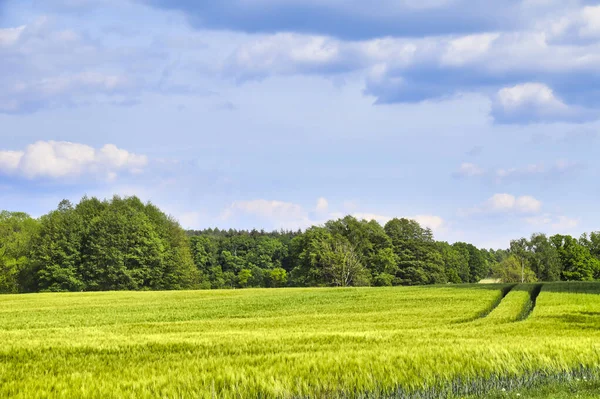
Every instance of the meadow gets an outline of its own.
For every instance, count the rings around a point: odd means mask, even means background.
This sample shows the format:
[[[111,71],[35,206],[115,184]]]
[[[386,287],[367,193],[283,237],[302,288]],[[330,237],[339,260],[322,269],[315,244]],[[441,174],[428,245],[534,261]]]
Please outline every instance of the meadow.
[[[388,398],[495,397],[597,397],[600,370],[600,283],[554,283],[541,285],[473,285],[373,288],[312,288],[142,292],[113,292],[7,295],[0,296],[0,396],[19,398],[47,397],[182,398],[293,398],[316,397],[351,398],[374,397]]]

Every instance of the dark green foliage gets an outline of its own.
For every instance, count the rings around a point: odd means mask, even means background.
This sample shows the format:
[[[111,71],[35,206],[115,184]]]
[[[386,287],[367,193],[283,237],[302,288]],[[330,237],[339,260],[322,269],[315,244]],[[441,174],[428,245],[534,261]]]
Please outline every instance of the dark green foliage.
[[[452,245],[456,249],[468,259],[468,265],[469,269],[467,281],[464,280],[466,272],[466,270],[463,271],[463,282],[468,282],[474,283],[479,281],[489,275],[489,268],[483,253],[478,249],[474,245],[462,242],[458,242]]]
[[[30,271],[29,272],[30,264],[31,240],[37,233],[39,226],[38,222],[25,213],[11,212],[2,211],[0,214],[0,293],[14,293],[27,290],[32,283],[29,281]]]
[[[84,198],[75,208],[67,201],[62,201],[57,210],[41,218],[39,232],[33,240],[31,258],[34,285],[31,290],[50,291],[138,290],[143,289],[177,289],[198,287],[199,273],[191,257],[189,241],[185,233],[178,224],[151,204],[143,204],[137,197],[125,198],[114,197],[111,201]]]
[[[508,250],[479,249],[470,243],[459,242],[452,244],[435,241],[431,230],[410,219],[392,219],[383,227],[376,221],[359,220],[349,216],[301,231],[282,231],[276,232],[210,229],[185,232],[176,221],[151,204],[145,204],[135,197],[125,198],[115,197],[108,201],[84,197],[76,206],[65,200],[53,211],[37,220],[22,213],[0,212],[0,292],[123,290],[164,290],[194,288],[207,289],[301,286],[375,286],[473,283],[492,276],[506,282],[535,281],[580,281],[600,279],[600,232],[585,234],[578,240],[569,236],[535,234],[529,239],[512,240]]]
[[[415,220],[401,219],[393,219],[386,224],[384,229],[391,240],[395,254],[398,260],[398,270],[397,274],[398,280],[401,284],[411,285],[428,284],[437,284],[447,282],[447,278],[444,268],[444,260],[436,245],[431,230],[427,228],[422,228]]]
[[[570,236],[555,235],[550,238],[554,247],[556,248],[562,265],[562,279],[569,281],[588,281],[598,277],[600,269],[600,261],[596,258],[592,256],[588,247],[581,245],[577,240]]]

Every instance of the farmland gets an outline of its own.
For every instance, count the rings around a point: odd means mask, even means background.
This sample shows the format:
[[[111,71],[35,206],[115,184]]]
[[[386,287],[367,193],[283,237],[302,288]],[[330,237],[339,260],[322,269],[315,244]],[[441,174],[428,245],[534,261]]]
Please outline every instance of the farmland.
[[[432,397],[492,395],[503,398],[508,392],[523,393],[532,397],[568,397],[578,390],[581,398],[595,397],[600,367],[600,283],[554,283],[541,285],[457,285],[421,287],[252,289],[242,290],[79,293],[14,295],[0,296],[0,396],[7,397],[232,397]]]

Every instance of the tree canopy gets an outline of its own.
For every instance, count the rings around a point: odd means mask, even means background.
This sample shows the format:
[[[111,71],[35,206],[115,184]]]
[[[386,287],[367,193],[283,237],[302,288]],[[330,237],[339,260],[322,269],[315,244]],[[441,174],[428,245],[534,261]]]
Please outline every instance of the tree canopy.
[[[136,197],[123,198],[116,196],[109,200],[85,197],[76,205],[64,200],[54,210],[38,219],[19,212],[0,211],[0,293],[53,291],[154,290],[305,286],[376,286],[469,283],[492,277],[508,282],[600,279],[600,232],[584,233],[579,239],[562,235],[547,236],[541,233],[512,241],[508,250],[480,249],[469,243],[459,242],[451,244],[435,240],[431,230],[410,219],[396,218],[382,226],[374,220],[362,220],[348,216],[300,231],[218,230],[184,231],[176,220],[149,203],[144,204]]]

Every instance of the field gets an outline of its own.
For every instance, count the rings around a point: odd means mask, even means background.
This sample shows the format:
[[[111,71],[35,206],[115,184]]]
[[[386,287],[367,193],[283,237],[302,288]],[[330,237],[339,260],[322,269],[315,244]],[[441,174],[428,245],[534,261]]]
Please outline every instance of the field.
[[[395,288],[301,289],[273,289],[204,291],[72,293],[0,296],[0,396],[20,398],[47,397],[75,398],[122,397],[160,397],[175,398],[338,397],[435,398],[453,396],[527,397],[598,398],[600,365],[600,283],[534,285],[477,285]]]

